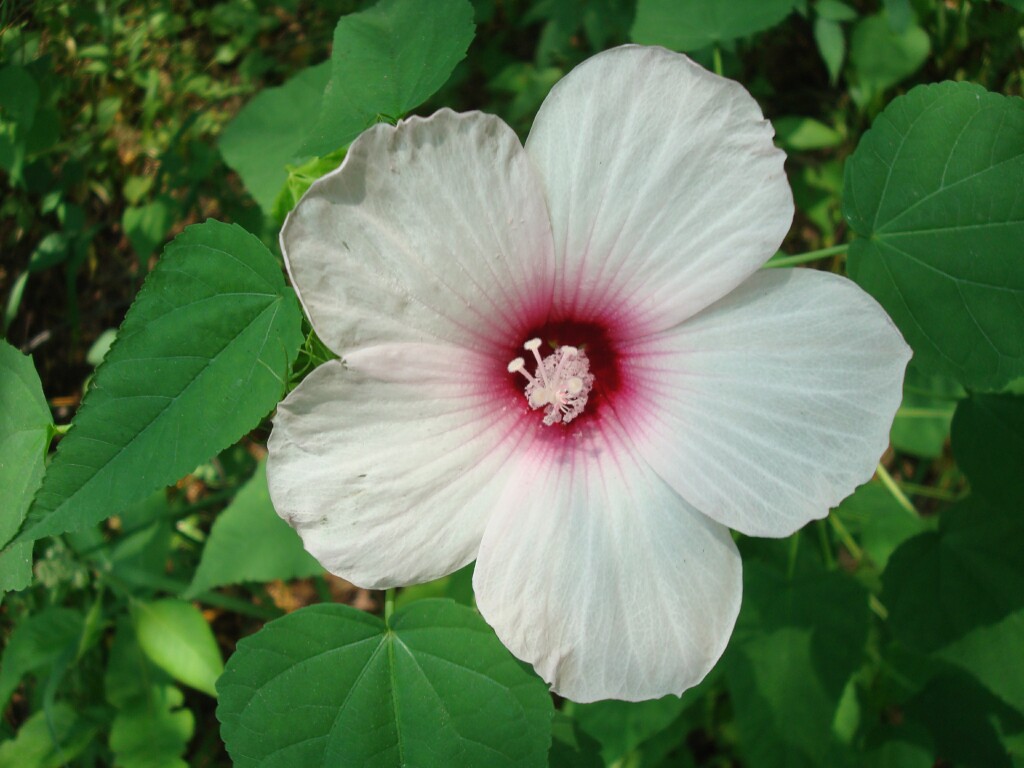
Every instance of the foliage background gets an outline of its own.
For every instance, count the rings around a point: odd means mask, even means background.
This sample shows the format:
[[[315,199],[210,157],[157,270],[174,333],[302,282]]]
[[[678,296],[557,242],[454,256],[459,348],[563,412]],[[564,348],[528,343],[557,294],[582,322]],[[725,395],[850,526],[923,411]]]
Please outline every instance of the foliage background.
[[[704,684],[684,696],[639,704],[556,702],[550,765],[694,766],[1024,766],[1024,572],[1020,564],[1024,415],[1019,382],[989,386],[914,362],[880,474],[828,517],[784,541],[744,540],[744,608],[728,653]],[[286,212],[313,178],[339,162],[338,144],[289,145],[268,177],[267,144],[245,144],[263,129],[285,141],[299,105],[323,92],[337,19],[372,4],[353,0],[3,2],[0,8],[0,269],[4,370],[33,389],[30,355],[46,402],[4,391],[1,437],[29,431],[10,414],[25,416],[41,449],[60,438],[162,248],[189,225],[211,218],[240,224],[277,257],[276,232]],[[344,603],[379,614],[384,599],[322,574],[268,507],[262,460],[274,393],[265,408],[237,431],[248,435],[210,459],[145,501],[101,509],[87,523],[36,541],[32,583],[3,596],[0,765],[228,765],[214,699],[224,660],[266,621],[315,603]],[[449,79],[414,111],[425,114],[440,106],[496,112],[524,137],[545,94],[564,73],[594,52],[632,40],[678,48],[749,87],[775,125],[797,201],[798,215],[780,258],[843,273],[852,232],[843,211],[844,167],[868,128],[891,100],[922,82],[967,81],[1019,98],[1024,74],[1024,19],[1020,3],[976,0],[721,1],[714,17],[661,0],[474,0],[475,39]],[[431,596],[472,603],[468,571],[398,593],[399,610]],[[292,370],[294,382],[326,355],[306,328],[281,329],[282,337],[305,337]],[[1019,239],[999,253],[1007,288],[1023,286]],[[0,504],[5,516],[21,501],[8,485]],[[1017,163],[1004,181],[1010,192],[1024,183]]]

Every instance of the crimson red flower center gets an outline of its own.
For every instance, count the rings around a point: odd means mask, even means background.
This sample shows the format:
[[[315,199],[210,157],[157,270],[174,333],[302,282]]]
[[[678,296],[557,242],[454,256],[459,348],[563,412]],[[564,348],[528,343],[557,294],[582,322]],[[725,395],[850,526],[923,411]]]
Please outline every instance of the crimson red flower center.
[[[532,325],[509,335],[502,362],[525,356],[527,372],[535,375],[537,366],[533,358],[524,351],[524,345],[529,339],[541,339],[540,356],[544,357],[563,347],[573,347],[585,353],[594,381],[584,411],[567,425],[559,423],[544,427],[545,432],[551,432],[550,437],[561,437],[597,423],[623,387],[622,356],[606,325],[595,321],[562,320]],[[524,410],[524,418],[536,418],[538,426],[543,426],[543,411],[531,409],[524,392],[526,382],[522,376],[502,371],[504,383],[516,407]]]

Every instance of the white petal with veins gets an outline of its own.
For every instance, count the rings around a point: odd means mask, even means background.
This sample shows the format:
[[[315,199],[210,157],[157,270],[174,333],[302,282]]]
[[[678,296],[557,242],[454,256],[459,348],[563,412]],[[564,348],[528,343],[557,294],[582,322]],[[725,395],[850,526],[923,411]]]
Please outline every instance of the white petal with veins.
[[[773,130],[750,95],[740,84],[714,75],[682,55],[657,48],[624,45],[587,59],[556,85],[540,110],[525,146],[543,178],[551,216],[558,267],[555,305],[562,314],[583,316],[627,306],[644,332],[665,329],[696,313],[734,288],[777,251],[794,216],[792,196],[783,167],[784,154],[772,144]]]
[[[763,271],[696,317],[659,336],[638,342],[626,352],[643,386],[626,421],[641,453],[668,483],[698,509],[723,524],[752,536],[786,536],[813,519],[821,518],[859,485],[869,480],[888,443],[889,430],[902,396],[902,379],[911,352],[882,308],[851,281],[828,273],[804,269]]]
[[[329,362],[314,370],[279,406],[269,444],[268,482],[275,509],[299,532],[307,549],[330,571],[362,587],[378,589],[423,582],[445,575],[474,560],[486,522],[505,482],[503,466],[523,431],[516,428],[516,416],[481,395],[477,376],[485,360],[456,348],[408,344],[379,347],[353,354],[348,371],[340,362]]]
[[[701,681],[723,652],[739,610],[742,583],[740,558],[727,529],[693,510],[635,454],[626,436],[608,425],[588,432],[572,450],[534,444],[529,454],[519,454],[508,470],[509,487],[486,530],[475,570],[474,586],[480,611],[512,653],[531,664],[557,693],[579,703],[608,698],[639,700],[679,693]]]
[[[341,167],[314,183],[288,218],[280,236],[289,273],[313,325],[322,341],[337,353],[385,342],[427,341],[479,347],[549,301],[553,272],[551,237],[547,211],[535,172],[514,132],[498,118],[477,112],[462,114],[443,109],[428,118],[413,117],[395,126],[379,124],[363,133],[352,145]]]

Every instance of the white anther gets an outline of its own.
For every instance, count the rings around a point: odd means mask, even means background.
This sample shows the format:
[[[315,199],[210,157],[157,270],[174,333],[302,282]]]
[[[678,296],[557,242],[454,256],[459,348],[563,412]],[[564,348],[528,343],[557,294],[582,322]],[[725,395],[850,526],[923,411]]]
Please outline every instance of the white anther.
[[[523,345],[525,349],[532,352],[536,352],[540,347],[542,343],[541,338],[534,338],[529,340]]]
[[[523,347],[533,353],[537,363],[536,375],[532,377],[526,369],[524,358],[516,358],[507,365],[510,373],[520,372],[528,381],[525,392],[531,408],[545,408],[544,423],[549,426],[559,422],[568,423],[581,414],[585,406],[595,378],[589,369],[589,361],[585,353],[575,347],[567,346],[559,347],[552,354],[542,358],[538,351],[542,341],[538,338],[529,340]]]

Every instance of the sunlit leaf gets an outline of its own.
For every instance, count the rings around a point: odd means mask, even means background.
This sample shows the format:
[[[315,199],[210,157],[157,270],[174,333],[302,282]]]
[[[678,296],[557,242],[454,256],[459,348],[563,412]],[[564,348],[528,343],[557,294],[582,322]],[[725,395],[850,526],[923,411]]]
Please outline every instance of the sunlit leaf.
[[[276,579],[289,579],[323,574],[324,568],[303,548],[301,540],[292,528],[276,514],[270,499],[266,478],[266,461],[260,461],[254,475],[238,493],[232,503],[217,516],[203,551],[201,560],[188,590],[183,596],[189,598],[218,586],[249,581],[264,582]]]
[[[846,53],[846,41],[842,27],[838,22],[827,18],[819,17],[814,22],[813,33],[819,52],[828,69],[830,82],[836,83],[841,72]]]
[[[22,355],[5,341],[0,340],[0,490],[0,542],[6,542],[16,533],[23,521],[43,475],[45,455],[49,443],[52,418],[41,387],[39,377],[30,358]],[[26,542],[9,548],[0,553],[0,599],[5,591],[24,589],[31,581],[31,542]]]
[[[813,150],[837,146],[842,143],[843,137],[838,131],[813,118],[792,116],[776,118],[773,123],[776,133],[776,140],[782,147],[799,151]]]
[[[0,744],[0,768],[62,768],[70,764],[93,740],[98,729],[98,724],[80,716],[70,704],[60,702],[48,710],[40,710],[23,723],[14,739]]]
[[[884,14],[863,18],[855,25],[851,36],[849,60],[857,84],[850,93],[860,105],[864,106],[873,98],[916,72],[926,61],[930,52],[930,39],[925,31],[916,25],[908,25],[901,29],[894,29]]]
[[[325,90],[319,117],[308,115],[317,121],[301,150],[307,155],[325,155],[352,141],[356,136],[383,116],[397,118],[423,102],[445,83],[457,63],[463,59],[474,35],[473,6],[466,0],[379,0],[373,7],[340,18],[334,34],[331,79]]]
[[[172,483],[255,427],[283,394],[290,366],[301,340],[299,307],[274,258],[258,240],[238,227],[212,221],[191,227],[169,245],[130,309],[114,343],[99,369],[69,432],[48,469],[18,541],[30,540],[94,524],[161,487]]]
[[[132,617],[138,643],[150,661],[175,679],[212,696],[216,695],[215,682],[223,670],[223,662],[211,629],[201,613],[191,603],[170,599],[149,603],[137,601],[132,604]]]
[[[219,147],[227,164],[239,174],[247,189],[263,211],[270,214],[288,177],[287,166],[309,156],[299,153],[306,135],[319,110],[322,96],[330,78],[331,66],[329,61],[304,70],[281,86],[265,89],[243,108],[220,136]]]
[[[117,766],[125,768],[188,768],[182,756],[194,730],[194,717],[189,710],[180,708],[183,702],[183,694],[169,683],[169,678],[146,657],[138,643],[132,623],[122,616],[110,652],[105,678],[106,700],[119,710],[112,723],[109,741]]]

